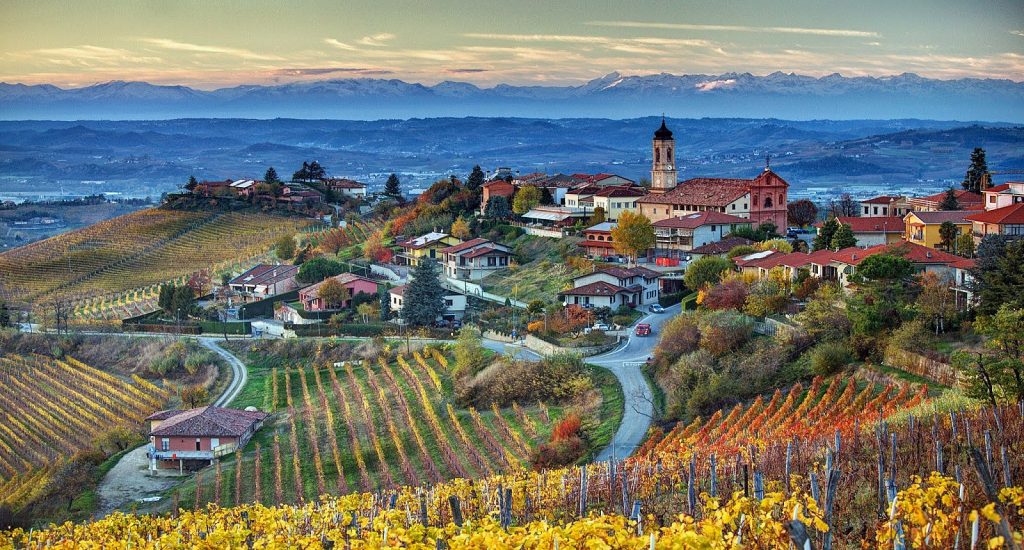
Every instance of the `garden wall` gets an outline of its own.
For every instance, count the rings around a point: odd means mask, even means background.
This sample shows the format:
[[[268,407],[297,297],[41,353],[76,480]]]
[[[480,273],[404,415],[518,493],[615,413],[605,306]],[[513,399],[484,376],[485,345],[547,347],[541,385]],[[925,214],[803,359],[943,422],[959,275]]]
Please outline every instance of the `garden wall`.
[[[964,382],[964,377],[949,364],[909,351],[898,349],[887,349],[884,356],[885,363],[891,366],[950,387],[961,387]]]

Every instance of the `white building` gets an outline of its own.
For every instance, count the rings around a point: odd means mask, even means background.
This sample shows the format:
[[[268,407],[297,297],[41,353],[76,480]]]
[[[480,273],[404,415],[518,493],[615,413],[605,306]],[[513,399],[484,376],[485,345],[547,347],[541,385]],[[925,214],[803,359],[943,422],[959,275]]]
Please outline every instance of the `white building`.
[[[467,301],[466,296],[459,294],[448,294],[444,296],[446,308],[438,320],[461,320],[465,314],[467,306]],[[395,315],[399,316],[404,305],[405,293],[408,285],[402,285],[390,289],[389,292],[391,310]]]
[[[606,306],[614,308],[624,305],[634,308],[650,304],[657,303],[660,294],[658,280],[660,274],[644,267],[624,268],[614,267],[604,269],[573,278],[573,288],[559,293],[565,305],[575,304],[590,307],[599,307]]]

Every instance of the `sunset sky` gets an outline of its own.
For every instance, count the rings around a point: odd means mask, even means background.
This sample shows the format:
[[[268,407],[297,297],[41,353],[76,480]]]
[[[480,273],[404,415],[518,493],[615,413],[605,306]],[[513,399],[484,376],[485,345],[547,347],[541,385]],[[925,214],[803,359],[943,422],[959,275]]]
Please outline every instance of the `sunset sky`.
[[[0,81],[75,87],[112,80],[138,80],[208,89],[237,85],[357,77],[392,78],[428,83],[454,79],[487,86],[503,82],[517,84],[577,84],[616,70],[624,74],[749,72],[763,75],[777,70],[819,76],[837,72],[847,75],[891,75],[909,71],[933,78],[990,77],[1024,81],[1024,4],[1019,0],[970,3],[942,0],[894,0],[758,2],[658,1],[429,1],[141,0],[121,2],[94,0],[3,0],[0,4]]]

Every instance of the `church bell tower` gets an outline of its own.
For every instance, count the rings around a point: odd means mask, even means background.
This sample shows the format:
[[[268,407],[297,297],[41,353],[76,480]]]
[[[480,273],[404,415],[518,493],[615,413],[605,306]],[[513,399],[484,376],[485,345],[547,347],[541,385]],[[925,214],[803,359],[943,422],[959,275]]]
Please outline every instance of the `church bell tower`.
[[[663,116],[661,127],[654,133],[653,144],[653,162],[651,174],[651,193],[663,193],[676,187],[678,180],[676,165],[675,144],[672,133],[667,127]]]

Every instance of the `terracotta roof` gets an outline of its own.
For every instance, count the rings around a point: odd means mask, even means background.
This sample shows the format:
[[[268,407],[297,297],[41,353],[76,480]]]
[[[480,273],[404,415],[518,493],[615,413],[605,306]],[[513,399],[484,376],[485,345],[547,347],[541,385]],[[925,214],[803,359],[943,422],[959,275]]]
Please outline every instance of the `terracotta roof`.
[[[983,201],[982,195],[965,190],[954,190],[957,200],[962,206],[969,203],[979,203]],[[923,197],[916,197],[916,201],[940,203],[945,198],[947,191],[941,191],[941,192],[931,195]]]
[[[705,211],[661,220],[652,223],[654,227],[678,228],[693,229],[704,225],[719,224],[751,223],[750,220],[729,214],[713,211]]]
[[[630,292],[628,289],[602,281],[598,281],[561,292],[558,294],[565,295],[603,296],[611,296],[623,293]]]
[[[866,200],[860,201],[863,204],[889,204],[893,200],[901,198],[897,196],[880,195]]]
[[[183,412],[183,411],[176,409],[169,409],[155,412],[143,420],[149,421],[164,420],[171,417]]]
[[[710,255],[723,254],[728,252],[736,246],[749,245],[753,243],[753,241],[744,237],[732,236],[724,238],[719,241],[706,244],[691,250],[691,254]]]
[[[761,259],[748,262],[742,267],[757,267],[766,269],[770,269],[779,266],[784,266],[798,268],[812,264],[812,257],[809,253],[795,252],[792,253],[779,253],[773,254]]]
[[[855,247],[846,248],[834,253],[833,261],[854,265],[858,265],[867,257],[878,254],[889,254],[903,257],[916,264],[943,264],[952,266],[962,262],[964,258],[942,251],[914,243],[905,241],[898,243],[877,245],[863,249]]]
[[[509,252],[489,246],[485,246],[472,251],[464,255],[468,259],[470,259],[492,253],[504,254],[506,255],[510,254]]]
[[[615,186],[608,186],[595,193],[594,196],[607,197],[640,197],[646,195],[646,190],[639,187]]]
[[[715,178],[695,178],[683,182],[667,192],[659,194],[649,194],[637,200],[641,203],[658,204],[681,204],[723,207],[747,194],[750,180]]]
[[[733,262],[740,267],[756,267],[762,262],[776,256],[780,256],[785,254],[775,250],[766,250],[764,251],[759,251],[741,256],[737,256],[733,258]]]
[[[903,218],[895,216],[875,217],[844,217],[836,217],[838,222],[849,226],[854,233],[869,233],[873,232],[898,233],[902,233],[905,229],[905,223]],[[823,226],[823,222],[819,222],[813,225],[819,228]]]
[[[482,187],[489,187],[499,185],[515,186],[510,182],[508,182],[502,179],[498,179],[496,180],[492,180],[485,183]]]
[[[271,284],[288,280],[295,276],[298,271],[299,266],[285,264],[281,265],[258,264],[247,271],[229,281],[229,285],[246,285]]]
[[[970,214],[965,218],[969,221],[975,221],[983,223],[998,224],[1024,224],[1024,202],[1021,202],[996,209]]]
[[[583,277],[597,273],[603,273],[608,274],[619,279],[627,279],[632,277],[639,276],[649,279],[653,279],[659,277],[660,273],[644,267],[637,266],[632,268],[611,267],[598,270],[594,272],[574,277],[574,280]]]
[[[489,240],[481,238],[476,238],[438,250],[443,253],[457,253],[470,248],[490,242]]]
[[[957,224],[965,224],[970,222],[964,218],[970,213],[962,210],[957,210],[953,211],[916,211],[908,213],[907,215],[916,217],[926,224],[941,224],[947,221]]]
[[[366,184],[361,183],[347,178],[330,178],[322,180],[322,181],[332,188],[349,189],[358,189],[367,188]]]
[[[1002,184],[985,189],[985,192],[1001,192],[1009,189],[1010,187],[1009,183]]]
[[[180,412],[163,421],[150,435],[157,436],[214,437],[240,437],[250,430],[254,425],[269,416],[266,412],[248,411],[209,406]]]
[[[391,288],[388,293],[401,297],[404,296],[404,293],[408,285],[401,285]]]
[[[373,280],[350,273],[344,273],[330,278],[315,284],[300,291],[302,295],[310,298],[314,298],[318,297],[320,288],[329,280],[333,279],[344,285],[360,280],[369,282],[375,285],[378,284]]]

